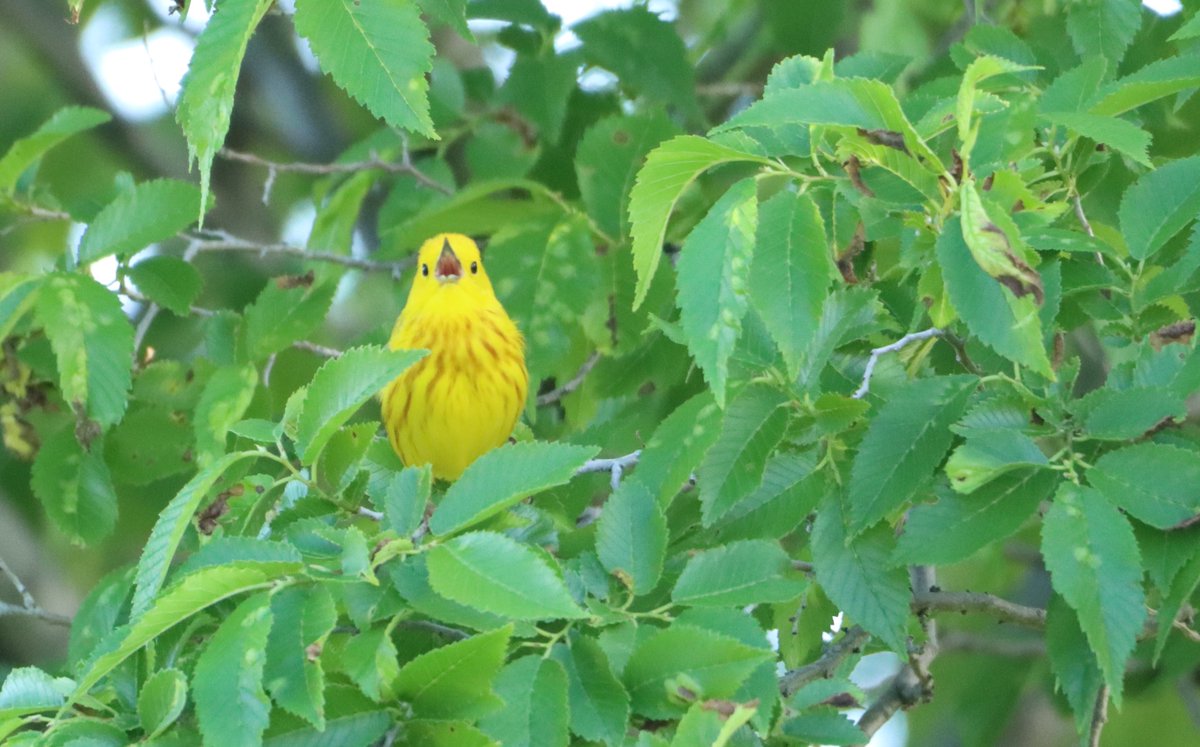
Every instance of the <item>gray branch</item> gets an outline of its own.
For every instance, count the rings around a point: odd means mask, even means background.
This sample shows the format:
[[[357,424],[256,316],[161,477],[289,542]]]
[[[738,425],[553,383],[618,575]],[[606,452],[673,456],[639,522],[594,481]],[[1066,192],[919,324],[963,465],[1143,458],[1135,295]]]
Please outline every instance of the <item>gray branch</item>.
[[[930,328],[923,331],[907,334],[895,342],[888,345],[872,349],[859,387],[851,396],[855,399],[862,399],[869,391],[870,381],[879,358],[883,355],[901,350],[911,343],[943,335],[943,330],[936,328]]]
[[[620,457],[592,459],[587,462],[576,471],[576,475],[598,472],[610,472],[610,482],[613,492],[618,488],[625,469],[636,465],[640,457],[641,449]]]
[[[853,626],[845,630],[842,639],[831,644],[816,661],[785,673],[780,680],[780,690],[784,697],[789,697],[809,683],[821,679],[827,679],[833,676],[847,658],[861,652],[871,635],[859,626]]]
[[[18,593],[22,601],[21,606],[0,601],[0,617],[11,616],[23,616],[36,618],[52,624],[67,626],[71,624],[71,618],[55,613],[49,612],[40,606],[23,582],[1,557],[0,559],[0,573],[7,578]]]

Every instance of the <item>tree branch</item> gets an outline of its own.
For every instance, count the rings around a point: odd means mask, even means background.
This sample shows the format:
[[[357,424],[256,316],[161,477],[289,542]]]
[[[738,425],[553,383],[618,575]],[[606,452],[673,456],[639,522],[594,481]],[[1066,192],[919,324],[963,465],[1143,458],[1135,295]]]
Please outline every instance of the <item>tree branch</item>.
[[[1088,743],[1089,747],[1099,747],[1103,728],[1107,720],[1107,708],[1109,696],[1109,686],[1106,684],[1100,688],[1094,708],[1090,733]]]
[[[321,164],[297,162],[275,162],[251,153],[242,152],[227,148],[223,148],[218,152],[219,156],[227,160],[236,161],[266,168],[268,172],[268,186],[274,179],[274,175],[280,172],[325,175],[353,173],[374,170],[379,170],[394,174],[406,174],[412,176],[420,185],[447,195],[452,195],[454,190],[438,182],[416,167],[412,162],[407,146],[402,149],[401,161],[397,162],[385,161],[372,152],[369,158],[359,162]],[[269,186],[264,191],[264,203],[269,195]]]
[[[1020,605],[990,594],[966,592],[949,592],[933,589],[925,591],[914,591],[912,609],[917,613],[951,611],[965,614],[969,612],[983,612],[1004,621],[1038,629],[1044,628],[1046,623],[1046,610]]]
[[[832,677],[847,658],[860,652],[870,638],[870,634],[857,625],[846,629],[841,640],[830,644],[823,654],[816,661],[785,673],[780,680],[780,690],[785,698],[790,696],[809,683],[819,679],[826,679]]]
[[[282,243],[259,243],[233,235],[221,230],[201,232],[188,232],[182,236],[192,241],[192,248],[197,252],[237,252],[258,254],[261,258],[270,255],[281,255],[305,260],[335,264],[368,272],[386,272],[398,279],[401,273],[416,261],[412,256],[393,262],[382,262],[331,252],[311,250]]]
[[[23,582],[1,557],[0,559],[0,574],[6,576],[21,598],[22,602],[20,606],[0,601],[0,617],[9,616],[22,616],[33,617],[55,625],[70,626],[71,618],[47,611],[39,605]]]
[[[879,358],[885,354],[899,351],[911,343],[942,335],[943,331],[938,328],[930,328],[923,331],[907,334],[895,342],[888,345],[872,349],[859,388],[850,396],[855,399],[862,399],[869,391],[870,381]]]
[[[582,365],[574,377],[560,386],[537,397],[537,406],[543,406],[555,403],[577,390],[601,358],[599,352],[593,352]]]
[[[606,471],[610,472],[610,482],[612,490],[616,490],[620,483],[624,470],[637,464],[641,453],[640,449],[621,457],[593,459],[587,462],[577,470],[576,475]]]

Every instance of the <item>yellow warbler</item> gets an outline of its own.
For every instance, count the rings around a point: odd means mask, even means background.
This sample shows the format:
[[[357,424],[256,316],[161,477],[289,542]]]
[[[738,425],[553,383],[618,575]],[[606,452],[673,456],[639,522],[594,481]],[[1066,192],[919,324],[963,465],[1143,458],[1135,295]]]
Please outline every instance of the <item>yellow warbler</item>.
[[[426,241],[419,250],[416,276],[405,307],[396,322],[388,344],[391,349],[427,349],[429,355],[392,382],[382,392],[383,419],[392,446],[406,465],[431,464],[435,477],[454,481],[474,459],[507,440],[526,399],[528,380],[522,336],[497,299],[484,268],[477,244],[462,234],[440,234]]]

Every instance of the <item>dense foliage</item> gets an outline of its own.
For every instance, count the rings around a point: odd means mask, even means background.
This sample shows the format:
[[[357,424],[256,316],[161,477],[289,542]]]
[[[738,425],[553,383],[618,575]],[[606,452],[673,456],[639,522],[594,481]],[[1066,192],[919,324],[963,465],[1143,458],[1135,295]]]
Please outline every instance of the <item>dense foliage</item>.
[[[303,0],[221,0],[199,39],[173,115],[199,179],[166,178],[141,164],[92,166],[111,115],[92,106],[69,105],[17,132],[0,132],[0,246],[16,258],[0,278],[5,500],[46,533],[46,556],[90,558],[64,659],[11,669],[0,688],[0,739],[16,744],[144,744],[713,745],[860,744],[903,708],[914,743],[996,744],[1006,731],[1022,744],[1099,743],[1160,744],[1194,744],[1200,650],[1190,608],[1200,576],[1200,434],[1187,403],[1200,386],[1193,317],[1200,298],[1200,13],[1159,19],[1133,0],[1027,3],[884,2],[861,20],[839,2],[802,12],[785,2],[682,5],[673,23],[640,6],[601,13],[574,26],[578,46],[555,45],[561,22],[534,0]],[[481,237],[496,291],[527,337],[532,392],[514,442],[484,455],[453,485],[399,462],[379,430],[377,392],[424,354],[384,348],[417,244],[447,229]],[[287,144],[246,126],[260,99],[234,95],[262,34],[305,38],[323,75],[303,79],[356,136],[329,165],[286,161]],[[295,246],[281,239],[277,223],[306,199],[317,209],[310,232]],[[31,629],[54,620],[30,594],[1,608]],[[849,678],[862,658],[881,651],[890,674],[874,685]],[[474,44],[515,56],[506,77],[481,64]],[[255,212],[272,217],[266,240],[244,237]],[[117,278],[106,287],[89,271],[108,263]],[[69,0],[76,17],[108,3]]]

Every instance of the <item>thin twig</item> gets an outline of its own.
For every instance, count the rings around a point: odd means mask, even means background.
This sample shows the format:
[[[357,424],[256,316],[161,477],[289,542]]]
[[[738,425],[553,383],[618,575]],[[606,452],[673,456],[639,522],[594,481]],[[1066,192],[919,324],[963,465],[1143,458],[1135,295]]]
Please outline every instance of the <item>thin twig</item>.
[[[1020,605],[990,594],[966,592],[929,591],[914,591],[912,605],[915,613],[947,611],[964,613],[971,612],[984,612],[1004,621],[1038,629],[1044,628],[1046,623],[1046,613],[1044,609]]]
[[[255,253],[263,257],[270,255],[279,255],[299,258],[304,260],[328,263],[369,272],[386,272],[396,278],[416,260],[412,256],[393,262],[381,262],[330,252],[311,250],[282,243],[261,243],[238,237],[224,231],[217,230],[200,233],[187,233],[185,237],[192,240],[196,252],[232,252]]]
[[[848,657],[861,652],[863,647],[870,638],[870,634],[858,626],[853,626],[845,630],[841,640],[830,644],[823,654],[816,661],[785,673],[780,680],[780,689],[784,697],[789,697],[807,684],[813,681],[832,677]]]
[[[356,511],[357,515],[362,516],[377,521],[382,521],[384,517],[383,513],[364,507],[359,507]]]
[[[1,557],[0,559],[0,573],[7,577],[12,585],[21,597],[22,602],[20,606],[0,601],[0,617],[9,616],[22,616],[33,617],[55,625],[70,626],[71,618],[59,614],[50,612],[41,607],[23,582]]]
[[[879,358],[885,354],[899,351],[911,343],[942,335],[943,331],[938,328],[930,328],[923,331],[907,334],[898,340],[888,345],[872,349],[859,388],[850,396],[855,399],[862,399],[869,391],[870,381]]]
[[[305,340],[300,340],[293,343],[292,347],[298,349],[307,351],[326,358],[336,358],[341,356],[343,351],[333,348],[321,345]]]
[[[566,396],[578,389],[600,359],[600,354],[594,351],[582,365],[574,377],[559,387],[538,396],[537,401],[537,406],[545,406],[558,402]]]
[[[447,195],[453,194],[453,190],[430,177],[414,165],[406,147],[402,152],[401,160],[397,162],[385,161],[372,152],[368,159],[359,162],[321,164],[297,162],[278,162],[269,160],[254,154],[242,152],[223,147],[217,155],[227,160],[237,161],[265,168],[270,172],[284,172],[323,175],[354,173],[373,170],[379,170],[395,174],[409,174],[421,185]]]
[[[1109,696],[1109,686],[1106,684],[1101,687],[1097,697],[1093,713],[1090,734],[1088,743],[1089,747],[1099,747],[1103,728],[1107,720],[1107,708]]]
[[[576,471],[576,475],[605,471],[610,472],[610,482],[612,490],[616,490],[620,483],[624,470],[637,464],[641,453],[640,449],[621,457],[593,459],[588,461]]]
[[[469,634],[455,628],[451,627],[435,622],[427,620],[402,620],[397,623],[398,627],[403,627],[415,629],[424,629],[454,640],[463,640],[469,638]]]
[[[1072,201],[1075,214],[1085,231],[1090,237],[1095,238],[1095,233],[1087,217],[1083,207],[1081,197],[1078,192],[1074,192],[1072,196]],[[1094,254],[1096,260],[1101,266],[1105,266],[1105,261],[1101,252],[1097,251]]]

